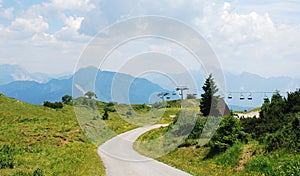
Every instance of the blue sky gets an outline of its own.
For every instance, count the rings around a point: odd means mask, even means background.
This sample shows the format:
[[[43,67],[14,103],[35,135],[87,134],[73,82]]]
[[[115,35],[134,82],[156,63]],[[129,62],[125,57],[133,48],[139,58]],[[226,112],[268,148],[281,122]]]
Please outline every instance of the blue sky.
[[[37,0],[0,0],[0,64],[17,64],[32,72],[41,72],[53,74],[73,72],[81,54],[96,34],[108,26],[120,21],[137,16],[148,15],[159,15],[173,18],[181,21],[195,29],[205,38],[218,57],[223,70],[233,73],[250,72],[266,77],[275,76],[283,76],[300,77],[300,17],[300,2],[295,0],[280,1],[276,0],[261,0],[257,1],[243,0],[224,1],[220,0],[169,0],[151,1],[145,0],[141,1],[131,0],[126,1],[106,0],[49,0],[45,1]],[[159,42],[151,40],[151,48],[177,53],[165,42]],[[123,48],[123,52],[130,51],[132,55],[137,47],[134,42]],[[113,66],[107,66],[113,70]]]

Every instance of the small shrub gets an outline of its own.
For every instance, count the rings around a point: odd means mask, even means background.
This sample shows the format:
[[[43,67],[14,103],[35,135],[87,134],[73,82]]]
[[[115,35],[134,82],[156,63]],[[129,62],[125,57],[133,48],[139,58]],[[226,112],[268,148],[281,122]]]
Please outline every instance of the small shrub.
[[[0,149],[0,169],[10,168],[14,168],[14,150],[12,145],[3,145]]]
[[[131,111],[127,111],[126,114],[127,118],[128,117],[132,115],[132,112]]]
[[[206,120],[207,119],[198,118],[196,121],[196,123],[194,127],[194,128],[191,133],[188,137],[190,139],[199,139],[202,133]]]
[[[44,176],[44,175],[43,171],[39,168],[37,169],[33,172],[33,176]]]
[[[231,116],[226,116],[228,117],[223,117],[221,122],[220,125],[216,131],[216,132],[212,138],[209,143],[210,149],[210,151],[207,156],[209,158],[219,153],[224,152],[229,148],[235,144],[240,142],[244,143],[243,142],[247,143],[248,141],[249,136],[242,130],[239,120]]]
[[[45,101],[43,105],[43,106],[55,109],[59,109],[63,108],[63,104],[60,102],[54,102],[54,103],[47,101]]]
[[[104,109],[104,113],[102,117],[102,120],[108,120],[109,116],[108,111],[107,109]]]
[[[69,95],[64,95],[62,98],[62,102],[65,104],[72,105],[73,103],[72,104],[73,97]]]

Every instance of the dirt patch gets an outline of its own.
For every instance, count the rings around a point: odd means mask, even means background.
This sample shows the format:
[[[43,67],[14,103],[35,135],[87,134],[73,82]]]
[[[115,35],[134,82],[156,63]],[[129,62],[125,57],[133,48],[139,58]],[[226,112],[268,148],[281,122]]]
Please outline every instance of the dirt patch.
[[[244,146],[241,158],[239,163],[236,169],[237,172],[239,172],[243,171],[245,165],[249,159],[253,157],[253,151],[256,144],[252,143],[250,144],[249,144],[245,146]]]

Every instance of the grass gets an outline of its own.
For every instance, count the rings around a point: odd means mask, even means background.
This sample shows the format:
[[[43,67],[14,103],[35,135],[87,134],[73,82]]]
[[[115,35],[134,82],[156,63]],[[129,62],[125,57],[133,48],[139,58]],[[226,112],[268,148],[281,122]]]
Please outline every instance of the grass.
[[[295,175],[295,176],[299,175],[300,171],[300,155],[298,154],[291,154],[283,149],[275,151],[268,153],[259,153],[248,162],[245,166],[245,172],[249,173],[252,175],[273,175],[277,176],[286,175]]]
[[[134,149],[145,156],[153,157],[162,162],[175,167],[196,176],[209,175],[258,175],[299,175],[300,171],[300,154],[290,154],[287,151],[281,150],[269,153],[265,153],[264,146],[259,145],[257,141],[251,141],[247,144],[237,143],[224,152],[217,155],[212,158],[206,158],[209,151],[209,147],[197,147],[196,145],[187,147],[183,147],[177,148],[170,152],[163,155],[156,155],[160,149],[160,146],[150,145],[146,141],[152,141],[156,139],[163,139],[164,134],[168,131],[168,127],[163,127],[165,128],[154,129],[140,136],[134,144]],[[145,144],[147,145],[140,145]]]
[[[157,158],[156,159],[171,166],[175,167],[196,176],[199,175],[234,175],[234,171],[232,169],[218,165],[213,159],[208,159],[204,160],[204,158],[208,152],[208,148],[196,148],[194,145],[189,147],[182,147],[174,150],[164,155]],[[167,127],[155,129],[148,132],[140,136],[134,144],[134,149],[140,153],[147,156],[156,158],[157,154],[155,152],[155,148],[143,145],[139,145],[141,141],[147,141],[155,139],[160,138],[168,131]]]
[[[134,105],[132,106],[119,104],[109,105],[105,103],[97,102],[91,100],[79,99],[76,106],[65,105],[62,109],[53,109],[42,106],[32,105],[18,101],[18,100],[0,95],[0,119],[1,127],[0,140],[0,154],[4,157],[0,158],[0,162],[7,163],[1,170],[1,175],[33,175],[33,173],[42,173],[45,175],[105,175],[105,169],[96,151],[97,146],[116,135],[146,124],[169,123],[173,122],[175,114],[181,109],[177,108],[157,109],[151,110],[143,105]],[[108,120],[101,120],[105,107],[109,107],[109,116]],[[1,149],[7,146],[10,152]],[[132,111],[130,115],[126,113]],[[82,102],[87,103],[84,106]]]
[[[196,117],[198,110],[193,107],[187,107],[182,109],[176,108],[166,108],[164,114],[161,119],[156,122],[161,123],[166,123],[171,124],[172,127],[162,127],[158,129],[151,130],[146,136],[142,135],[139,139],[141,139],[134,143],[134,148],[141,148],[144,152],[143,154],[152,158],[157,158],[164,155],[169,152],[174,150],[186,139],[193,128],[196,122]],[[175,119],[176,117],[176,122],[174,125],[173,123]]]
[[[1,125],[0,140],[0,146],[9,145],[12,151],[11,157],[13,162],[13,167],[0,169],[1,175],[31,175],[37,169],[42,171],[46,175],[105,175],[105,169],[99,156],[97,155],[96,146],[91,143],[83,133],[77,121],[73,108],[70,106],[66,106],[62,109],[56,110],[40,106],[32,105],[10,98],[0,95],[0,121]]]
[[[214,159],[218,165],[221,165],[233,168],[237,167],[240,161],[241,156],[243,151],[243,144],[239,143],[238,143],[236,144],[235,144],[223,153],[216,156],[215,157]]]
[[[150,109],[144,105],[132,105],[116,104],[112,107],[105,103],[96,102],[97,106],[92,107],[80,105],[74,107],[66,105],[61,109],[55,110],[47,107],[27,104],[11,98],[6,97],[0,94],[0,122],[1,126],[0,137],[0,175],[37,175],[105,175],[105,169],[100,158],[97,154],[97,146],[116,135],[143,125],[163,123],[170,124],[174,121],[174,116],[178,115],[180,111],[189,117],[197,111],[197,104],[192,102],[182,109],[178,107],[178,101],[174,107],[163,109]],[[184,147],[177,147],[178,141],[184,140],[183,135],[176,138],[170,138],[169,127],[164,127],[147,132],[139,137],[134,144],[134,149],[143,154],[185,171],[193,175],[297,175],[300,171],[300,158],[299,154],[290,154],[283,150],[278,150],[267,154],[263,149],[264,147],[255,142],[251,142],[247,144],[235,144],[223,153],[217,155],[212,158],[206,158],[209,148],[195,145]],[[104,110],[109,106],[109,120],[101,120]],[[193,123],[190,118],[179,118],[179,122],[190,122],[185,124]],[[176,125],[172,126],[176,129]]]
[[[109,116],[108,120],[102,120],[101,118],[103,113],[103,109],[93,109],[83,106],[77,106],[79,107],[75,107],[76,116],[80,125],[83,130],[84,134],[92,141],[95,146],[98,146],[106,141],[111,138],[119,134],[135,128],[139,126],[132,124],[131,124],[124,119],[120,117],[118,113],[116,112],[109,112]]]

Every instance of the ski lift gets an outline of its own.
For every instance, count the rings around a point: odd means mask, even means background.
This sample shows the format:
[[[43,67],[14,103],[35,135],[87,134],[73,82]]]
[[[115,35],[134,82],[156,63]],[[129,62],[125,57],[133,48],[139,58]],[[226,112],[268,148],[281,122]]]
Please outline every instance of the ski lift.
[[[230,92],[228,95],[228,99],[232,99],[232,96]]]
[[[248,100],[252,100],[253,98],[252,99],[252,95],[253,94],[249,93]]]
[[[244,100],[245,99],[242,93],[240,96],[240,100]]]

